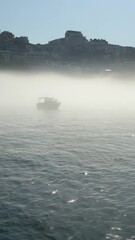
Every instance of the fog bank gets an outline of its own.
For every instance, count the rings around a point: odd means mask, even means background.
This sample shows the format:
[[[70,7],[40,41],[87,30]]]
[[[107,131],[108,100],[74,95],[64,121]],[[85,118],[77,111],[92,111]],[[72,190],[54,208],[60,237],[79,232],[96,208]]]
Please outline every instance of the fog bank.
[[[112,108],[110,107],[121,108],[130,108],[135,107],[135,97],[134,93],[135,89],[135,82],[133,81],[118,79],[110,77],[96,77],[90,76],[86,78],[79,78],[71,77],[53,73],[33,73],[5,72],[0,72],[0,107],[5,106],[31,106],[36,107],[37,97],[54,97],[58,98],[61,102],[61,110],[65,107],[73,108],[71,107],[80,108],[88,108],[105,107]]]

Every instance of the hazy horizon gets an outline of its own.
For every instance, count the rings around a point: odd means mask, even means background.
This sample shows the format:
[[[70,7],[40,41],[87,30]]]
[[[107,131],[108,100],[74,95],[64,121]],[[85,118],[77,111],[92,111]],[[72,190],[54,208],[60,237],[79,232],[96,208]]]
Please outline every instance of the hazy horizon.
[[[50,73],[42,72],[21,72],[13,71],[9,72],[3,71],[0,74],[0,106],[31,106],[35,107],[37,102],[38,97],[55,97],[61,101],[61,110],[65,108],[65,107],[81,109],[101,108],[105,107],[109,109],[113,108],[120,109],[130,109],[134,108],[135,97],[134,96],[135,82],[128,78],[123,80],[109,76],[105,77],[99,75],[99,77],[93,75],[85,77],[77,77],[51,72]]]

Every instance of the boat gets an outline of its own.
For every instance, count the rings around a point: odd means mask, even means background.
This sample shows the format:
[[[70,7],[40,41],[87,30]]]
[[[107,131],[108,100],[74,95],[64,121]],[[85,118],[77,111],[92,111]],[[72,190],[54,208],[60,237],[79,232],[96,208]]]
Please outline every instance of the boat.
[[[57,110],[59,107],[61,103],[55,98],[49,97],[40,97],[39,99],[38,97],[37,107],[38,109],[45,110]]]

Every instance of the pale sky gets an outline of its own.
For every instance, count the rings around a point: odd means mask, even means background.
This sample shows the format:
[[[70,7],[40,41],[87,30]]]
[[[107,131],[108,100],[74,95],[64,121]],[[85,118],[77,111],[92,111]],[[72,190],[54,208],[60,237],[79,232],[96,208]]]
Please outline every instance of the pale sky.
[[[30,43],[48,43],[48,41],[63,37],[67,30],[74,30],[81,31],[87,39],[93,38],[106,39],[109,43],[116,44],[126,46],[135,46],[135,30],[134,26],[135,22],[135,0],[0,0],[0,31],[11,31],[16,37],[23,36],[28,36]]]

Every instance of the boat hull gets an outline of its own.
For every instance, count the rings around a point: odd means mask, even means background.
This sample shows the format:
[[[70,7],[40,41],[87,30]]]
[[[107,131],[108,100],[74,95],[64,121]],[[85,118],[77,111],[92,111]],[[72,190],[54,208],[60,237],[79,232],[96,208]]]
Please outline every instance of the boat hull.
[[[58,109],[60,105],[60,103],[56,102],[58,103],[53,104],[55,103],[51,104],[53,103],[37,103],[37,108],[40,110],[58,110]]]

